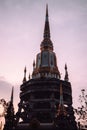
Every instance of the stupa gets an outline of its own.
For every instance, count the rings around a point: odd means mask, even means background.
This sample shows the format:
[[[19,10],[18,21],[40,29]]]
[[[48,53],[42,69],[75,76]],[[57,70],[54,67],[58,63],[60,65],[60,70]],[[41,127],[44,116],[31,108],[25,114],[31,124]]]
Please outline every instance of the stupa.
[[[51,40],[50,31],[49,19],[48,12],[48,5],[46,5],[46,10],[45,25],[44,30],[43,39],[40,45],[40,54],[39,52],[36,56],[36,60],[33,63],[33,67],[32,78],[29,74],[29,78],[27,81],[26,76],[27,71],[25,66],[24,73],[23,83],[20,87],[20,101],[18,105],[18,111],[15,115],[13,112],[12,117],[13,119],[10,120],[14,121],[12,123],[11,129],[8,127],[9,115],[5,125],[4,130],[28,130],[36,128],[41,129],[58,129],[58,130],[62,129],[64,130],[65,129],[76,130],[77,128],[76,124],[75,119],[74,113],[72,105],[72,89],[70,81],[69,83],[69,79],[67,67],[66,63],[65,65],[65,76],[63,81],[61,78],[61,77],[59,69],[57,63],[56,53],[54,52],[53,43]],[[13,100],[11,97],[11,101],[10,105],[13,109]],[[10,107],[8,112],[11,112],[11,107]]]

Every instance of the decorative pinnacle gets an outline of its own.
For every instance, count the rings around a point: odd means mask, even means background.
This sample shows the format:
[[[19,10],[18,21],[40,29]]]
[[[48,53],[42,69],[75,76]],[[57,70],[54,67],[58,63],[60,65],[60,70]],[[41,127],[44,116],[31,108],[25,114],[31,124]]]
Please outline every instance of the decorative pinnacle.
[[[65,64],[65,79],[64,77],[65,81],[67,81],[68,83],[69,80],[67,68],[67,64]]]
[[[26,67],[25,65],[24,74],[23,83],[26,82]]]

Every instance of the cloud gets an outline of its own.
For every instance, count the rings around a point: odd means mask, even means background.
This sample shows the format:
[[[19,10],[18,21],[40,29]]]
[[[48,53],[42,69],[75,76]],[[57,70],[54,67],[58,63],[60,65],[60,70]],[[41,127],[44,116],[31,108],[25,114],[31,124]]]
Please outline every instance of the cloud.
[[[9,100],[10,96],[11,90],[12,85],[6,81],[4,77],[0,77],[0,98],[3,98]],[[9,95],[9,96],[8,97],[8,95]]]

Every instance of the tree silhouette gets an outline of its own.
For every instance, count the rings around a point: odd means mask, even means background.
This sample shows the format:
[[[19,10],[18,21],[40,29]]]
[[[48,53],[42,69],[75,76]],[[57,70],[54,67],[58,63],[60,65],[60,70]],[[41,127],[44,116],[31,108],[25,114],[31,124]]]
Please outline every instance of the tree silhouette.
[[[81,95],[79,95],[80,107],[79,107],[76,109],[75,110],[76,114],[79,116],[78,120],[84,119],[82,120],[86,121],[87,119],[87,97],[86,90],[84,89],[81,90]]]

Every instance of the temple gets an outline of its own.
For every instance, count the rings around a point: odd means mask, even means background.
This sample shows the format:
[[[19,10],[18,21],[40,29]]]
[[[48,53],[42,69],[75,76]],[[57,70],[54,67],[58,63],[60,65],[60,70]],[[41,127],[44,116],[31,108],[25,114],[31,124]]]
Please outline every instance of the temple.
[[[72,91],[71,84],[69,81],[67,66],[65,63],[65,73],[64,80],[61,79],[61,77],[59,69],[57,63],[57,59],[56,54],[54,50],[53,44],[51,40],[50,30],[49,19],[48,9],[48,5],[46,5],[46,13],[44,31],[43,35],[43,39],[40,45],[40,52],[36,55],[36,59],[33,63],[33,69],[32,76],[29,75],[29,79],[27,80],[26,76],[27,70],[25,66],[24,72],[24,76],[22,85],[20,87],[20,101],[18,105],[18,110],[16,114],[14,114],[13,103],[13,88],[12,90],[12,94],[10,104],[9,103],[7,114],[5,120],[6,118],[6,124],[5,122],[4,130],[28,130],[36,128],[41,129],[52,129],[65,130],[63,129],[77,130],[77,126],[75,120],[74,113],[72,105]]]

